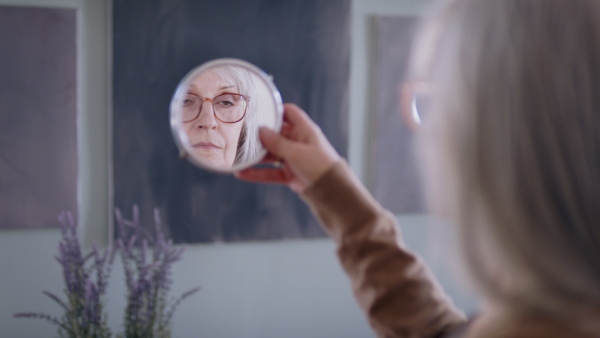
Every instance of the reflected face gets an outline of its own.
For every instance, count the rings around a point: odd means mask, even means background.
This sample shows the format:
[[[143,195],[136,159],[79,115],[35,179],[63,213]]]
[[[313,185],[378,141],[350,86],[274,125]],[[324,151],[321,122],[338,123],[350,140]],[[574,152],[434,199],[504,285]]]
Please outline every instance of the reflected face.
[[[215,113],[214,108],[225,110],[231,105],[240,104],[233,99],[239,99],[239,96],[226,94],[242,94],[234,83],[229,83],[214,72],[210,70],[200,74],[191,80],[184,102],[184,107],[194,105],[194,101],[203,103],[198,105],[199,114],[191,120],[183,123],[186,132],[191,146],[195,154],[212,166],[220,168],[230,168],[234,163],[241,131],[243,126],[244,118],[234,123],[227,123],[218,119]]]

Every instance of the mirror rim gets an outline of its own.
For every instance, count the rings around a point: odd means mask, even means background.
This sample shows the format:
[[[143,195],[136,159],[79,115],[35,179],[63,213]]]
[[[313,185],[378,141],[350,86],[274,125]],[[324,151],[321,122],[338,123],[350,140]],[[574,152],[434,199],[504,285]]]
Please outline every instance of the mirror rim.
[[[234,58],[217,58],[198,65],[189,71],[178,84],[175,92],[172,98],[170,108],[170,120],[171,130],[176,144],[179,151],[180,158],[184,158],[191,162],[198,167],[219,174],[230,174],[253,166],[259,163],[267,154],[267,150],[263,147],[256,158],[244,163],[235,164],[230,168],[219,168],[208,164],[195,156],[188,140],[188,136],[184,129],[181,117],[181,103],[187,92],[187,88],[191,80],[199,74],[212,68],[223,66],[237,66],[242,67],[254,74],[265,84],[271,95],[269,96],[273,101],[275,113],[275,126],[272,128],[279,133],[283,122],[283,102],[279,91],[273,82],[272,77],[255,65],[245,60]]]

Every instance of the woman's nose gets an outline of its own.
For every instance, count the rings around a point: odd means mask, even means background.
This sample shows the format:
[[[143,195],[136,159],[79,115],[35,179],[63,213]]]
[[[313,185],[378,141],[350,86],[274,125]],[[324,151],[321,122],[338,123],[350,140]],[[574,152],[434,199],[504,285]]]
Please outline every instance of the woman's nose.
[[[200,128],[205,128],[210,129],[215,128],[218,126],[215,114],[211,102],[203,102],[200,111],[198,118],[197,126]]]

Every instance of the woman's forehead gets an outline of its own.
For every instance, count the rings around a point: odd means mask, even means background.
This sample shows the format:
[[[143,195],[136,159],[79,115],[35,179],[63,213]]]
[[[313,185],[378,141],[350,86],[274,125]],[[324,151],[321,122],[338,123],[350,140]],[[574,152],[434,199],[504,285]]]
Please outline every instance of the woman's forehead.
[[[220,75],[214,72],[215,71],[208,70],[196,76],[191,80],[190,85],[190,90],[194,90],[203,92],[207,92],[211,93],[226,90],[236,89],[237,87],[233,80],[224,78]]]

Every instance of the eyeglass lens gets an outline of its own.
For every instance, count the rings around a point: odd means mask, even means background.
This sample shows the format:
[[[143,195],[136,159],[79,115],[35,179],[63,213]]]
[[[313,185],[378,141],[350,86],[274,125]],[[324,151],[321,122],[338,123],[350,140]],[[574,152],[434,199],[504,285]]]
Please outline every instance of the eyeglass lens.
[[[219,95],[212,99],[202,99],[198,96],[193,94],[187,94],[184,99],[182,113],[183,122],[189,122],[197,118],[201,112],[204,101],[211,101],[215,115],[220,121],[228,123],[234,123],[239,121],[243,118],[246,111],[247,103],[246,99],[242,94],[229,93],[225,93]]]

